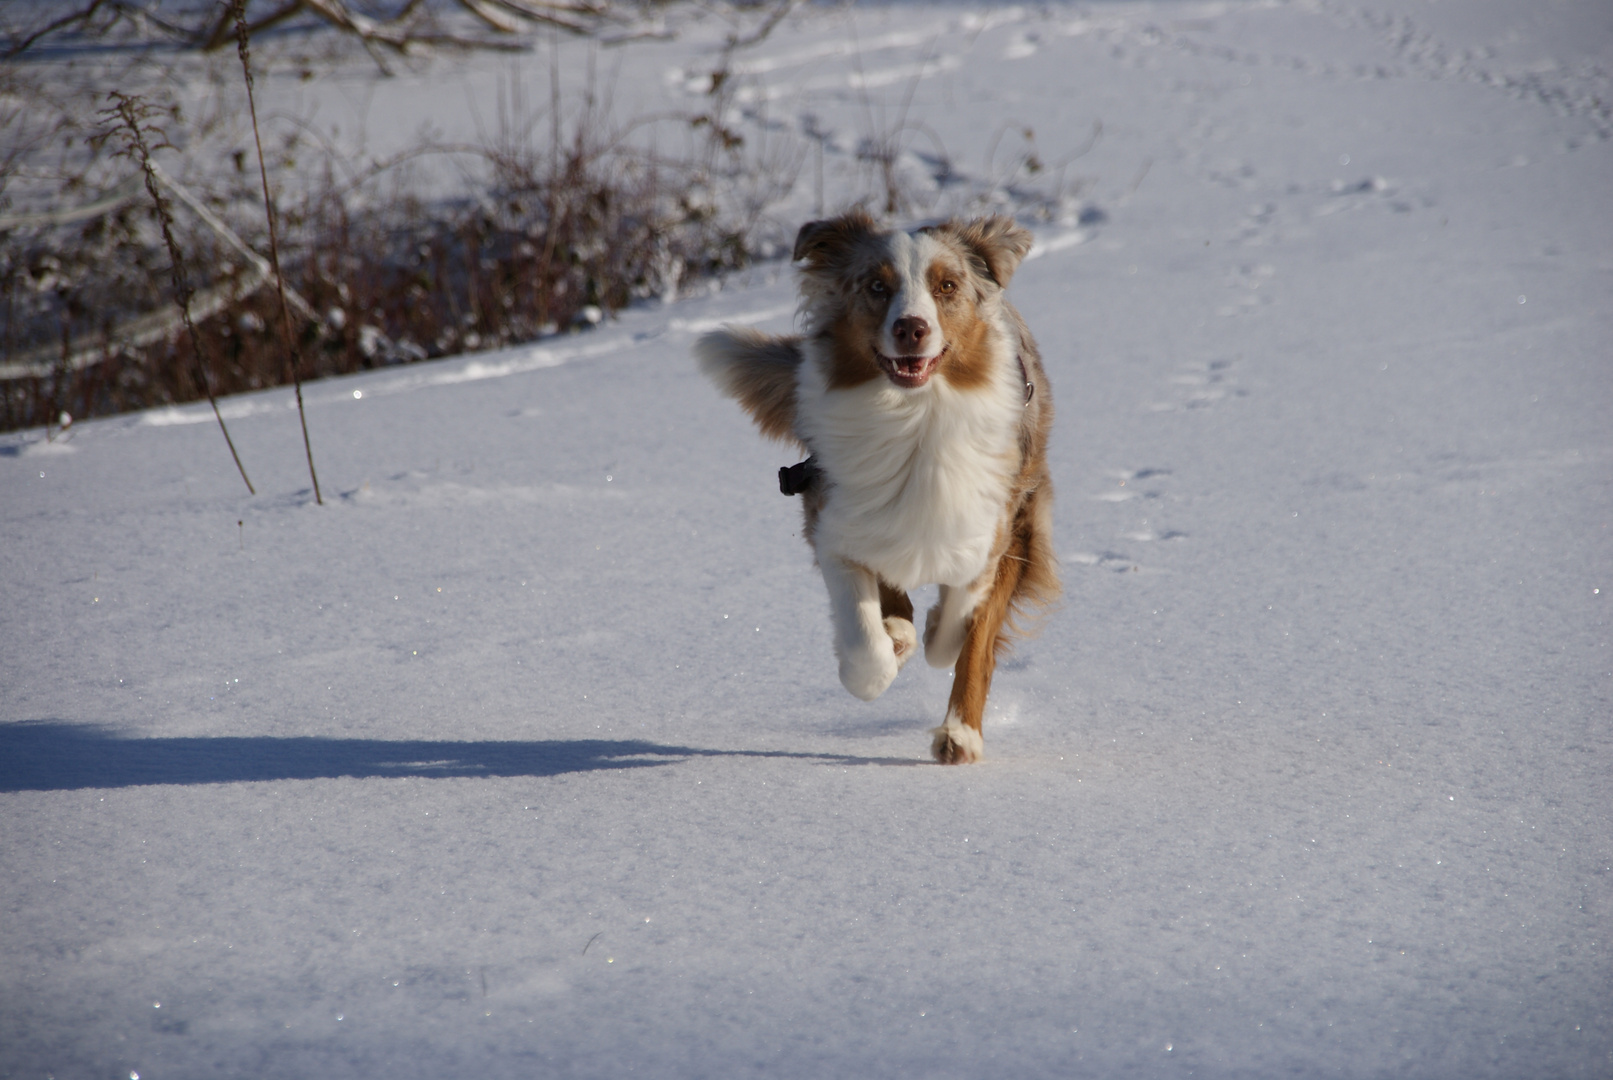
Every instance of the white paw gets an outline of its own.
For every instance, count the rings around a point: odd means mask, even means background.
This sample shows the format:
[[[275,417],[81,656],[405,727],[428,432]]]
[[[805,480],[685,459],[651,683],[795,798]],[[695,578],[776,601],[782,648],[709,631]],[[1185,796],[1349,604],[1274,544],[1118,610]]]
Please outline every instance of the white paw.
[[[926,618],[924,635],[925,659],[930,666],[938,668],[948,668],[956,663],[964,641],[963,624],[945,627],[947,632],[942,631],[942,605],[936,604],[929,609]]]
[[[958,764],[979,762],[983,757],[983,739],[980,732],[959,722],[954,715],[949,714],[945,723],[932,731],[932,756],[941,764]]]
[[[888,635],[882,634],[881,640],[856,649],[846,651],[840,658],[839,672],[841,681],[846,689],[861,700],[872,701],[882,694],[898,674],[900,665]]]
[[[883,624],[892,641],[893,650],[897,659],[898,670],[904,666],[917,651],[918,641],[915,628],[909,620],[895,616],[884,618]]]

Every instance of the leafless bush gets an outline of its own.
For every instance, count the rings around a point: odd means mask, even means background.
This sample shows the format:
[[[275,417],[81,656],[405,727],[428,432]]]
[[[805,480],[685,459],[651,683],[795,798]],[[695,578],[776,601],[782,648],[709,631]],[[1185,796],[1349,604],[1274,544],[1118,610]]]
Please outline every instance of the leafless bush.
[[[280,208],[280,258],[286,279],[320,318],[294,320],[304,376],[314,378],[528,340],[585,328],[638,299],[673,296],[683,281],[725,273],[748,261],[747,229],[755,222],[742,203],[727,211],[705,196],[711,185],[703,163],[665,162],[620,140],[601,104],[590,97],[568,123],[551,126],[548,140],[533,140],[530,124],[508,124],[482,147],[420,147],[415,157],[452,153],[467,164],[470,191],[454,201],[429,201],[414,195],[406,162],[350,182],[328,166],[320,179]],[[207,389],[195,376],[195,345],[177,333],[145,345],[130,345],[126,327],[164,305],[162,239],[148,209],[132,200],[79,222],[0,230],[0,369],[44,352],[61,360],[0,383],[5,429],[49,423],[64,411],[78,418],[197,398]],[[263,275],[214,231],[180,215],[174,223],[177,241],[222,305],[196,325],[219,394],[276,386],[287,379],[283,320]],[[244,188],[215,201],[241,204],[235,227],[253,248],[267,251],[263,217],[245,214]]]
[[[203,398],[209,379],[198,376],[197,353],[210,358],[211,387],[222,395],[331,375],[581,331],[637,299],[674,296],[686,283],[719,275],[781,249],[765,211],[791,190],[804,145],[754,124],[741,136],[727,68],[732,52],[761,41],[794,6],[784,0],[748,13],[721,54],[704,108],[620,125],[594,89],[562,102],[557,74],[545,108],[528,108],[513,82],[496,131],[471,144],[426,143],[359,172],[334,148],[311,145],[295,124],[265,133],[269,179],[277,189],[278,262],[296,305],[290,321],[277,308],[259,172],[218,138],[241,111],[239,81],[198,55],[192,67],[211,89],[182,114],[166,69],[139,52],[80,65],[0,60],[0,430],[48,424],[65,412],[79,418]],[[136,179],[94,139],[93,114],[108,82],[153,103],[180,149],[167,160],[176,178],[158,170],[179,200],[169,228],[196,281],[194,340],[172,320],[162,230]],[[174,36],[194,46],[203,24],[236,6],[216,0],[147,0],[143,4],[86,1],[72,10],[35,2],[0,12],[0,40],[35,50],[75,34],[115,44],[120,35]],[[439,12],[442,4],[348,2],[344,10],[373,20]],[[451,199],[421,194],[439,191],[445,160],[461,178]],[[27,12],[57,12],[53,22],[18,35]],[[262,21],[288,5],[250,0],[250,18]],[[603,19],[650,6],[597,7],[577,3]],[[663,143],[683,148],[670,156],[654,152]],[[292,16],[311,19],[306,1]]]
[[[389,71],[386,55],[405,55],[421,47],[445,45],[480,49],[524,48],[532,30],[545,27],[585,35],[630,23],[648,3],[609,4],[592,0],[261,0],[246,2],[249,34],[299,21],[336,30],[360,41],[384,71]],[[12,12],[0,17],[0,61],[48,45],[84,48],[98,44],[127,48],[158,44],[205,50],[220,49],[234,41],[235,4],[213,0],[78,0],[71,4],[14,2]]]

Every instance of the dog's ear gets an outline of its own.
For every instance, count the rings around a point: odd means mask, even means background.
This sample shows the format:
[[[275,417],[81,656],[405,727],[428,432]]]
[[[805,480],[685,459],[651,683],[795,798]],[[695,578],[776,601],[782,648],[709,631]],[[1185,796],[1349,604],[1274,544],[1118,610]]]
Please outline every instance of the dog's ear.
[[[1016,269],[1031,249],[1034,238],[1030,232],[1020,227],[1009,216],[993,215],[961,224],[950,222],[941,228],[951,232],[965,246],[987,276],[1000,287],[1006,288]]]
[[[859,207],[832,219],[809,222],[801,227],[796,239],[792,256],[792,260],[804,262],[806,270],[830,270],[839,267],[857,244],[878,232],[877,223],[867,211]]]

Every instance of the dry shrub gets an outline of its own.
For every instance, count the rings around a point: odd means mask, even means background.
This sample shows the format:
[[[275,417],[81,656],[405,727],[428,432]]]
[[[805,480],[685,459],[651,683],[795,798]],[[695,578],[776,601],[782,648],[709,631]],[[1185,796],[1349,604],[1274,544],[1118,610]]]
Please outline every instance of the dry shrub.
[[[773,0],[753,34],[733,34],[714,75],[708,110],[694,116],[660,116],[682,156],[658,157],[656,133],[622,128],[590,90],[581,102],[562,103],[556,75],[546,111],[526,112],[514,85],[497,133],[479,146],[424,146],[354,180],[329,156],[322,174],[297,167],[299,133],[287,130],[268,168],[279,199],[279,257],[286,281],[320,317],[294,319],[302,374],[310,379],[580,331],[638,299],[675,296],[681,285],[742,266],[753,249],[766,256],[781,250],[779,236],[756,236],[767,210],[792,189],[802,153],[786,139],[747,141],[726,125],[731,103],[730,53],[763,39],[794,7],[794,0]],[[258,253],[270,251],[260,189],[244,155],[220,145],[224,119],[236,111],[221,70],[204,69],[216,92],[196,116],[182,115],[170,83],[137,46],[156,29],[176,42],[212,45],[231,6],[208,0],[139,5],[85,1],[65,12],[42,2],[0,17],[0,35],[19,58],[0,63],[0,431],[203,398],[193,347],[176,322],[167,334],[132,332],[173,313],[168,257],[147,199],[136,189],[119,205],[71,221],[49,220],[51,213],[126,190],[127,171],[108,159],[87,116],[102,106],[108,84],[158,104],[191,169],[170,163],[192,191]],[[269,387],[288,381],[287,349],[271,279],[189,209],[179,208],[173,225],[180,250],[202,297],[196,322],[208,379],[218,395]],[[104,47],[83,70],[26,58],[55,39],[75,48]],[[447,162],[463,176],[450,199],[421,194],[442,189],[409,169]],[[458,1],[405,7],[401,1],[385,11],[411,17]],[[648,2],[611,8],[625,17],[655,8]],[[110,59],[124,47],[134,50],[123,68]],[[591,0],[567,0],[575,11],[594,11]],[[254,3],[249,17],[284,8]],[[139,17],[161,7],[167,22]]]
[[[509,138],[470,152],[471,193],[448,202],[412,196],[408,174],[372,176],[357,185],[338,183],[332,170],[281,212],[281,258],[287,280],[323,316],[320,321],[297,320],[305,377],[321,377],[583,330],[604,315],[643,298],[674,295],[681,281],[722,273],[745,263],[747,222],[727,219],[710,204],[689,194],[703,188],[694,166],[666,162],[594,132],[610,131],[591,101],[565,135],[538,149]],[[64,412],[80,418],[204,397],[187,342],[181,334],[140,349],[120,343],[120,327],[172,304],[166,285],[167,259],[147,205],[136,199],[86,222],[0,231],[0,365],[46,345],[64,358],[90,345],[102,352],[97,363],[0,382],[0,422],[8,429],[53,423]],[[237,288],[222,309],[197,323],[216,393],[225,394],[278,385],[286,380],[285,350],[273,290]],[[200,223],[181,212],[177,236],[199,285],[215,288],[250,281],[243,259]],[[236,209],[236,229],[257,251],[267,250],[263,221],[235,191],[209,201]]]

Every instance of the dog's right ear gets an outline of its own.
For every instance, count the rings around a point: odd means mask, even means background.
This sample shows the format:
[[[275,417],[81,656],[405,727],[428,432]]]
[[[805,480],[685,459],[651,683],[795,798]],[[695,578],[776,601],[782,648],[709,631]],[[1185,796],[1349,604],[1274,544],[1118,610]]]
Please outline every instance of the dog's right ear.
[[[859,207],[833,219],[809,222],[801,227],[795,242],[792,259],[805,264],[804,269],[811,271],[834,269],[841,265],[858,244],[877,233],[877,223],[867,211]]]

